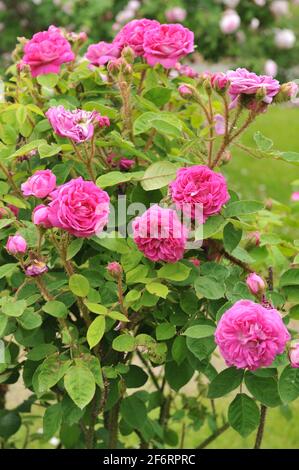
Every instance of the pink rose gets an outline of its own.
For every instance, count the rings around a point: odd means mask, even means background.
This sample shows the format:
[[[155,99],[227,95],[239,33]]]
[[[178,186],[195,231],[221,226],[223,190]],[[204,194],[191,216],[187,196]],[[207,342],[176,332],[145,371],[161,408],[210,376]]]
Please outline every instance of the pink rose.
[[[226,90],[228,85],[229,85],[229,80],[226,74],[224,73],[213,73],[211,77],[211,84],[214,89],[219,92],[220,91]]]
[[[107,271],[112,277],[117,278],[121,275],[123,271],[122,267],[119,262],[114,261],[116,262],[112,262],[108,263],[107,267]]]
[[[33,211],[32,218],[33,222],[35,225],[39,225],[45,228],[49,228],[53,227],[49,219],[49,207],[44,205],[38,205]]]
[[[150,207],[142,216],[136,218],[132,224],[134,236],[134,240],[139,250],[143,252],[145,256],[152,261],[164,261],[168,263],[174,263],[183,258],[188,232],[186,227],[181,224],[175,211],[162,208],[157,205]]]
[[[19,211],[20,209],[15,206],[11,204],[7,204],[7,206],[12,213],[13,213],[16,218],[18,217]]]
[[[244,369],[255,370],[261,367],[267,367],[271,365],[277,355],[282,353],[291,337],[287,329],[284,324],[278,311],[272,308],[266,308],[249,300],[240,300],[224,313],[219,322],[215,334],[215,339],[220,351],[228,366],[233,366]]]
[[[108,118],[104,116],[100,116],[98,112],[94,111],[90,112],[79,109],[73,110],[74,111],[67,110],[61,105],[49,108],[50,109],[45,113],[56,134],[62,137],[70,138],[73,142],[80,143],[89,140],[94,136],[94,126],[96,122],[101,127],[110,125],[110,122]]]
[[[223,205],[228,201],[230,197],[227,190],[227,185],[224,176],[211,170],[206,166],[199,165],[186,168],[182,168],[178,170],[176,179],[170,185],[170,193],[173,201],[176,205],[178,209],[182,210],[184,214],[188,215],[194,218],[200,217],[200,222],[205,222],[209,216],[219,213]]]
[[[123,157],[119,157],[114,153],[110,153],[107,158],[107,161],[111,168],[117,168],[121,170],[122,171],[128,171],[135,165],[135,161],[130,159],[127,159]]]
[[[291,196],[291,200],[295,202],[299,201],[299,191],[294,191],[296,192],[293,192]]]
[[[173,7],[165,12],[165,15],[168,22],[182,22],[186,19],[187,13],[185,9],[180,7]]]
[[[59,29],[51,25],[47,31],[39,32],[33,35],[32,39],[27,42],[24,47],[24,52],[23,63],[28,64],[30,67],[32,76],[36,77],[40,75],[52,73],[59,74],[61,65],[74,60],[75,56],[68,41],[64,37]]]
[[[219,25],[222,32],[222,33],[227,34],[231,34],[235,32],[240,26],[241,22],[241,18],[240,17],[236,11],[232,9],[227,9],[229,10],[225,10],[220,21]]]
[[[37,260],[33,260],[30,265],[26,267],[25,272],[26,276],[33,277],[35,277],[43,274],[48,271],[48,268],[46,264],[42,261]]]
[[[58,187],[50,196],[52,200],[49,205],[49,212],[48,217],[51,225],[65,230],[77,237],[90,237],[102,231],[108,221],[109,211],[109,204],[110,200],[108,194],[90,181],[86,181],[79,177],[68,182]]]
[[[119,32],[116,36],[113,42],[123,48],[123,47],[128,46],[132,48],[134,52],[137,56],[142,56],[144,53],[144,36],[146,32],[150,30],[154,27],[159,26],[159,22],[155,20],[150,20],[145,18],[138,20],[133,20],[126,24]]]
[[[178,91],[183,98],[188,98],[188,97],[193,95],[193,92],[188,85],[183,84],[179,86]]]
[[[144,56],[150,66],[153,66],[158,63],[162,64],[166,69],[174,67],[179,60],[186,55],[194,51],[194,34],[188,29],[179,24],[162,24],[155,27],[146,32],[144,36]]]
[[[278,71],[278,66],[276,62],[270,59],[268,59],[265,63],[264,68],[265,74],[274,77],[277,75]]]
[[[56,185],[56,177],[51,170],[37,170],[26,182],[21,185],[21,189],[24,196],[34,196],[41,199],[46,197],[55,189]]]
[[[13,236],[9,236],[6,246],[6,250],[12,255],[23,254],[26,252],[27,248],[27,242],[21,235],[17,234]]]
[[[200,75],[199,74],[195,69],[188,65],[181,65],[178,61],[175,66],[176,70],[178,71],[180,75],[189,77],[190,78],[196,78]]]
[[[239,95],[255,95],[259,90],[263,90],[265,94],[263,101],[264,103],[269,104],[272,102],[274,96],[278,93],[280,89],[280,85],[278,81],[270,76],[264,75],[257,75],[251,72],[244,68],[239,68],[235,71],[228,71],[227,76],[231,83],[229,88],[229,92],[234,103],[238,99]]]
[[[291,365],[291,367],[295,368],[299,368],[299,342],[296,342],[292,343],[290,348],[289,351],[289,357]]]
[[[86,57],[92,64],[96,66],[100,66],[104,65],[111,60],[120,57],[121,49],[120,45],[115,42],[111,43],[103,42],[105,41],[101,41],[96,44],[91,44],[88,48],[86,55]]]
[[[262,294],[265,290],[266,286],[265,282],[260,276],[255,273],[252,273],[247,276],[246,281],[247,286],[251,293],[256,296]]]
[[[214,119],[214,128],[217,135],[224,135],[225,133],[225,121],[224,117],[220,114],[215,114]]]

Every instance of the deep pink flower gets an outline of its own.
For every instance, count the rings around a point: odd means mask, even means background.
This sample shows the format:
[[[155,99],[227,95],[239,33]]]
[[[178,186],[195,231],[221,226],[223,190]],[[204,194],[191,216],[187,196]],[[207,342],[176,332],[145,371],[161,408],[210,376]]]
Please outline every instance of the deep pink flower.
[[[111,60],[120,57],[121,50],[121,46],[116,42],[110,43],[103,41],[98,42],[100,43],[95,44],[91,44],[88,48],[86,55],[86,57],[92,64],[96,66],[100,66],[104,65]]]
[[[19,212],[20,209],[15,206],[11,204],[7,204],[7,206],[17,219]]]
[[[38,198],[45,198],[55,189],[56,185],[56,177],[51,170],[38,170],[24,183],[20,186],[24,196],[34,196]]]
[[[205,222],[209,216],[219,213],[223,205],[228,201],[230,197],[227,190],[226,180],[222,174],[214,172],[206,166],[199,165],[186,168],[182,168],[178,170],[176,179],[170,185],[170,194],[178,209],[182,210],[184,214],[191,216],[193,218],[200,218],[200,222]]]
[[[220,351],[228,366],[234,366],[238,368],[247,368],[250,370],[255,370],[261,367],[266,367],[271,365],[277,355],[283,352],[287,342],[291,337],[287,329],[284,324],[278,311],[272,308],[266,308],[249,300],[240,300],[224,313],[219,322],[215,334],[215,340],[219,347]]]
[[[258,295],[262,294],[265,290],[266,286],[265,282],[260,276],[255,273],[252,273],[247,276],[246,281],[247,286],[250,291],[253,295]]]
[[[109,274],[113,277],[117,278],[121,275],[123,271],[122,267],[119,262],[113,261],[115,262],[109,262],[107,266],[107,270]]]
[[[159,22],[155,20],[145,19],[133,20],[126,24],[119,32],[114,39],[113,43],[120,45],[122,48],[128,46],[132,48],[134,52],[137,56],[142,56],[144,53],[144,36],[146,32],[150,30],[154,27],[159,26]]]
[[[77,237],[90,237],[101,232],[108,221],[109,211],[109,204],[110,200],[108,194],[91,181],[86,181],[79,177],[68,182],[58,187],[50,196],[52,200],[49,205],[49,212],[48,217],[51,225],[65,230]]]
[[[128,171],[135,165],[135,161],[131,159],[128,159],[123,157],[119,157],[114,153],[110,153],[107,158],[107,161],[111,168],[118,168],[122,171]]]
[[[45,228],[49,228],[53,227],[49,219],[49,207],[44,205],[38,205],[33,211],[32,218],[33,222],[35,225],[39,225]]]
[[[39,276],[39,275],[43,274],[48,271],[48,268],[46,264],[42,261],[37,260],[33,260],[30,265],[26,267],[25,272],[26,276],[33,277]]]
[[[59,29],[51,25],[47,31],[39,32],[33,35],[32,39],[27,42],[24,47],[24,52],[23,63],[28,64],[30,67],[32,76],[34,77],[45,74],[54,73],[59,73],[61,65],[74,60],[75,56],[68,41],[64,37]]]
[[[293,192],[291,196],[291,200],[295,202],[299,201],[299,191],[294,191],[296,192]]]
[[[147,258],[153,261],[164,261],[169,263],[173,263],[183,258],[188,232],[186,227],[181,224],[175,211],[159,207],[157,204],[150,208],[141,216],[136,218],[132,224],[134,236],[134,240],[140,251],[142,251]]]
[[[238,99],[239,95],[245,94],[246,95],[254,95],[261,90],[265,93],[265,97],[263,98],[263,102],[267,104],[271,103],[275,95],[279,92],[280,88],[280,84],[277,80],[270,76],[264,75],[257,75],[251,72],[244,68],[239,68],[235,71],[227,71],[227,77],[230,81],[229,93],[230,93],[233,103]]]
[[[14,255],[20,254],[24,254],[26,252],[27,248],[27,243],[25,239],[20,235],[16,234],[17,235],[9,236],[6,246],[6,250],[10,253]]]
[[[290,348],[289,351],[289,356],[291,367],[295,368],[299,368],[299,342],[295,342],[293,343],[292,343]]]
[[[179,60],[186,55],[194,51],[194,36],[193,32],[179,24],[161,24],[147,31],[144,36],[144,56],[151,67],[158,63],[162,64],[166,69],[174,67]]]
[[[61,105],[49,108],[50,109],[45,113],[56,134],[62,137],[70,138],[73,142],[80,143],[89,140],[93,137],[95,122],[101,127],[110,125],[109,117],[101,116],[98,112],[94,111],[91,112],[78,109],[72,111],[66,109]]]
[[[211,77],[211,84],[213,88],[217,91],[221,91],[226,89],[229,83],[229,80],[226,74],[224,73],[213,73]]]

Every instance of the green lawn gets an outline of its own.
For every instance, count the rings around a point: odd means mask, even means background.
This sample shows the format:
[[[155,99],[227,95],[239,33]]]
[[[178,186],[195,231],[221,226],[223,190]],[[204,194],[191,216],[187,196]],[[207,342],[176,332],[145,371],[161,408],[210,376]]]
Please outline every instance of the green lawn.
[[[258,160],[248,156],[235,147],[232,152],[232,161],[225,167],[224,171],[228,179],[230,188],[236,191],[244,198],[264,199],[270,197],[278,200],[282,202],[289,202],[292,190],[290,183],[299,177],[299,170],[298,166],[293,165],[279,161]],[[273,106],[268,112],[258,118],[243,138],[243,144],[254,147],[253,134],[258,130],[273,140],[275,149],[286,151],[295,151],[299,152],[299,108],[289,108]]]

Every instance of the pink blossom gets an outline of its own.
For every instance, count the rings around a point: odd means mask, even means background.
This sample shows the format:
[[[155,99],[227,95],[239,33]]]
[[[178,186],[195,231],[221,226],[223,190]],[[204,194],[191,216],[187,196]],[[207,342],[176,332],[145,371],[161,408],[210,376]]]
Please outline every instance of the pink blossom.
[[[278,18],[289,14],[289,2],[286,0],[274,0],[270,5],[270,9],[273,14]]]
[[[183,84],[179,86],[178,90],[180,94],[183,98],[187,97],[192,96],[193,92],[192,91],[188,85]]]
[[[293,192],[291,196],[291,200],[295,202],[299,201],[299,191],[294,191],[296,192]]]
[[[247,286],[250,291],[253,295],[258,295],[262,294],[265,290],[266,286],[265,282],[260,276],[255,273],[252,273],[247,276],[246,281]]]
[[[266,75],[270,75],[270,76],[274,77],[277,75],[278,71],[278,66],[276,62],[270,59],[268,59],[265,63],[264,68],[264,72],[265,70]]]
[[[118,168],[122,171],[128,171],[135,165],[135,161],[131,159],[128,159],[123,157],[119,157],[114,153],[110,153],[107,158],[107,161],[111,168]]]
[[[299,342],[295,342],[291,344],[289,351],[289,355],[290,363],[292,368],[299,368]]]
[[[38,170],[24,183],[20,186],[24,196],[34,196],[41,199],[46,197],[55,189],[56,185],[56,177],[51,170]]]
[[[261,236],[259,231],[253,231],[255,232],[251,232],[248,236],[249,241],[253,242],[256,245],[254,246],[259,246],[260,244],[260,242]]]
[[[199,74],[195,69],[188,65],[181,65],[178,61],[175,66],[175,68],[179,73],[182,76],[186,76],[190,78],[196,78],[200,75]]]
[[[180,7],[173,7],[165,12],[165,15],[168,22],[182,22],[186,19],[187,13],[185,9]]]
[[[25,270],[25,272],[26,276],[33,277],[35,277],[43,274],[48,271],[48,268],[46,264],[42,261],[37,260],[33,260],[30,265],[27,266]]]
[[[281,85],[281,89],[280,90],[283,95],[290,99],[296,98],[296,97],[298,93],[298,85],[294,82],[288,82]]]
[[[7,206],[9,209],[17,219],[19,212],[20,209],[15,206],[11,204],[7,204]]]
[[[178,209],[181,209],[186,215],[190,214],[192,218],[199,218],[201,222],[205,222],[209,216],[219,213],[223,205],[228,201],[230,197],[228,193],[226,180],[222,174],[214,172],[206,166],[200,165],[187,168],[182,168],[178,170],[176,179],[170,185],[170,194]]]
[[[290,49],[294,47],[296,41],[296,37],[294,32],[292,30],[288,29],[281,29],[276,31],[275,38],[274,37],[275,44],[279,49],[286,50]]]
[[[150,66],[153,66],[158,63],[168,69],[174,67],[179,60],[186,55],[194,51],[194,34],[188,29],[179,24],[161,24],[146,32],[144,36],[144,56]]]
[[[144,39],[145,33],[155,27],[159,26],[159,22],[155,20],[145,19],[133,20],[126,24],[119,32],[116,36],[113,42],[123,47],[128,46],[132,48],[134,52],[137,56],[142,56],[144,53]]]
[[[122,267],[119,262],[113,261],[115,262],[109,262],[107,266],[107,270],[109,274],[113,277],[117,278],[121,275],[123,271]]]
[[[88,48],[86,55],[86,57],[92,64],[96,66],[100,66],[104,65],[111,60],[120,57],[121,49],[121,45],[115,42],[109,43],[102,41],[98,42],[100,43],[95,44],[91,44]]]
[[[230,85],[229,92],[234,103],[238,99],[239,95],[245,94],[246,95],[257,95],[255,94],[262,89],[265,94],[263,101],[264,103],[269,104],[272,102],[274,96],[278,93],[280,89],[280,85],[278,81],[270,76],[264,75],[257,75],[251,72],[244,68],[239,68],[235,71],[228,71],[227,76],[230,81]]]
[[[196,258],[190,258],[189,261],[196,267],[200,267],[200,260]]]
[[[68,41],[64,37],[59,29],[51,25],[47,31],[39,32],[33,35],[32,39],[27,42],[24,47],[24,52],[23,63],[28,64],[30,67],[32,76],[36,77],[40,75],[52,73],[56,74],[60,72],[61,65],[74,60],[75,56]]]
[[[134,240],[139,250],[143,252],[146,257],[152,261],[164,261],[169,263],[173,263],[183,258],[188,232],[185,226],[181,224],[175,211],[159,207],[157,204],[150,208],[141,216],[136,218],[132,224],[134,236]]]
[[[224,313],[219,322],[215,334],[215,339],[220,351],[228,366],[234,366],[238,368],[247,368],[250,370],[255,370],[261,367],[266,367],[271,365],[277,355],[283,352],[287,342],[291,337],[280,316],[279,312],[272,308],[266,308],[261,305],[248,300],[240,300]]]
[[[53,227],[49,219],[49,207],[44,205],[39,205],[33,210],[32,219],[32,220],[35,225],[39,225],[45,228],[49,228]]]
[[[215,114],[214,119],[214,128],[217,135],[224,135],[225,133],[225,121],[224,117],[220,114]]]
[[[16,234],[17,235],[9,236],[6,246],[6,250],[11,254],[14,255],[23,254],[26,252],[27,248],[27,243],[25,239],[20,235]]]
[[[108,221],[109,211],[109,204],[110,200],[108,194],[91,181],[85,181],[80,177],[60,186],[50,195],[51,201],[49,207],[48,219],[52,226],[60,228],[65,230],[77,237],[90,237],[101,232]]]
[[[221,91],[226,89],[229,83],[229,80],[226,74],[224,73],[213,73],[211,77],[211,84],[213,88],[217,91]]]
[[[79,109],[73,110],[67,110],[61,105],[56,107],[52,107],[45,113],[56,134],[62,137],[70,138],[73,142],[80,143],[89,140],[94,136],[94,126],[96,122],[101,127],[110,125],[109,119],[105,116],[101,116],[98,112],[94,111],[90,112]]]
[[[240,17],[236,11],[232,9],[227,9],[223,14],[219,24],[222,33],[227,34],[231,34],[233,33],[240,27],[241,21]]]

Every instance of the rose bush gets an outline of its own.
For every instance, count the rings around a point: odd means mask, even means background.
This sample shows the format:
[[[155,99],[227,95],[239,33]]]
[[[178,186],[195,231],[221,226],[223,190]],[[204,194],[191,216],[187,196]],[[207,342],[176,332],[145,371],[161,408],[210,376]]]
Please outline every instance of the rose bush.
[[[141,22],[130,24],[115,39],[120,52],[107,60],[96,62],[89,54],[82,56],[78,45],[73,47],[74,60],[62,62],[53,74],[23,64],[31,40],[18,46],[17,62],[8,69],[4,101],[0,106],[0,234],[2,242],[0,274],[0,337],[6,350],[0,368],[0,403],[4,404],[7,387],[20,379],[30,393],[28,399],[15,409],[0,409],[0,435],[2,448],[18,446],[15,435],[22,425],[30,429],[25,443],[30,447],[34,438],[46,442],[54,436],[63,448],[110,448],[136,446],[157,448],[185,446],[186,431],[195,435],[200,449],[230,426],[243,436],[257,432],[256,447],[260,447],[266,409],[288,404],[299,397],[298,340],[298,241],[293,241],[299,213],[296,200],[288,207],[276,201],[241,200],[225,177],[225,167],[238,148],[256,158],[278,159],[298,165],[299,153],[276,151],[270,139],[256,131],[252,148],[244,145],[239,137],[270,106],[290,100],[296,90],[295,84],[281,84],[269,77],[258,76],[246,70],[230,71],[218,75],[190,73],[190,67],[176,62],[193,49],[193,34],[185,28]],[[216,400],[232,392],[233,399],[224,415]],[[34,433],[34,415],[43,419],[42,434]],[[205,442],[200,431],[207,422],[212,436]],[[51,26],[60,48],[63,32]],[[191,380],[194,385],[192,393],[182,388]],[[170,64],[180,73],[174,76],[169,70]],[[149,53],[149,35],[153,43]],[[221,132],[216,130],[221,118]],[[152,52],[155,60],[147,60]]]

